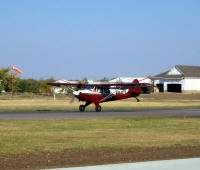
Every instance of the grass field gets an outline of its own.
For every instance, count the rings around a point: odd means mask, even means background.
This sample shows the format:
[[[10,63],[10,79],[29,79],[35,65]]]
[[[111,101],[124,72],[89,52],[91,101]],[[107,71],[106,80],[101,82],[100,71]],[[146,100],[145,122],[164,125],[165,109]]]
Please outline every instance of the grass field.
[[[99,119],[77,120],[28,120],[24,121],[10,120],[0,120],[0,154],[8,154],[26,152],[31,152],[43,150],[53,151],[70,149],[86,149],[109,148],[150,147],[164,147],[176,145],[200,145],[200,119],[190,118],[185,119],[179,118],[130,118],[125,119]],[[141,102],[137,103],[133,98],[130,99],[104,103],[101,104],[104,110],[122,110],[141,109],[164,108],[200,108],[200,94],[152,94],[150,95],[140,95]],[[80,103],[76,99],[74,103],[70,103],[70,98],[63,96],[58,96],[56,101],[53,100],[52,96],[28,96],[0,96],[0,111],[23,111],[46,110],[77,110]],[[92,105],[87,108],[89,110],[94,110],[94,106]]]
[[[63,167],[70,166],[90,165],[102,163],[113,163],[134,161],[166,159],[199,156],[200,144],[200,118],[179,118],[141,117],[139,118],[117,118],[101,119],[45,120],[0,120],[0,169],[32,169],[38,169],[50,167]],[[134,98],[106,103],[101,103],[103,110],[124,110],[162,108],[200,108],[200,94],[150,94],[150,95],[140,95],[141,102],[137,103]],[[58,96],[55,102],[52,96],[46,96],[25,94],[12,96],[8,95],[0,95],[0,111],[21,111],[52,110],[78,110],[80,103],[76,100],[70,104],[70,98],[66,96]],[[94,106],[90,105],[86,110],[94,110]],[[65,159],[65,157],[71,159],[70,161]],[[152,159],[150,155],[156,156]]]
[[[0,101],[0,111],[27,111],[48,110],[77,110],[78,112],[78,108],[80,104],[85,104],[82,102],[78,102],[70,103],[69,100],[59,100],[55,101],[51,100],[46,100],[36,99],[34,100],[6,100]],[[101,104],[103,110],[123,110],[144,109],[152,109],[171,108],[200,108],[200,101],[148,101],[143,101],[138,103],[133,100],[135,99],[128,99],[130,100],[118,101],[110,102]],[[85,109],[87,110],[94,110],[94,105],[90,105],[90,106]]]
[[[149,94],[145,95],[141,95],[140,100],[141,98],[141,102],[136,102],[134,98],[129,99],[103,103],[101,104],[104,111],[105,110],[124,110],[141,109],[145,109],[168,108],[200,108],[200,94]],[[0,95],[0,111],[25,111],[48,110],[78,110],[78,108],[81,103],[77,99],[72,103],[70,103],[70,98],[62,95],[57,97],[56,101],[54,101],[52,96],[39,96],[35,95],[31,96],[30,94],[28,95],[18,95],[11,97],[13,96]],[[94,106],[92,105],[86,108],[86,110],[94,110]]]
[[[20,120],[0,120],[0,154],[11,154],[44,151],[80,150],[87,150],[107,148],[115,149],[130,148],[164,147],[172,147],[177,145],[186,146],[200,146],[200,119],[196,118],[114,118],[110,119],[95,119],[73,120],[25,120],[27,121]]]

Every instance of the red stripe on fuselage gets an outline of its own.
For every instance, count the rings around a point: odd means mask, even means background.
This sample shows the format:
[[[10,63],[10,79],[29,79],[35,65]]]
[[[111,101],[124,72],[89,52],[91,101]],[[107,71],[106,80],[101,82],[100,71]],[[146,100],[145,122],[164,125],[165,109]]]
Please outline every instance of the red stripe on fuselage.
[[[86,101],[92,101],[90,102],[98,101],[103,100],[101,99],[106,98],[101,94],[92,94],[84,93],[80,93],[79,95],[79,99],[80,98]]]
[[[116,96],[115,94],[116,100],[120,100],[129,98],[133,97],[130,93],[122,94],[118,93],[120,94],[116,94]]]
[[[80,93],[78,97],[80,97],[78,98],[84,101],[88,101],[92,102],[96,104],[96,103],[100,103],[101,99],[103,101],[101,102],[111,101],[124,99],[133,97],[130,93],[122,94],[121,93],[117,94],[112,97],[105,100],[103,100],[106,96],[101,95],[103,94],[92,94],[84,93]]]

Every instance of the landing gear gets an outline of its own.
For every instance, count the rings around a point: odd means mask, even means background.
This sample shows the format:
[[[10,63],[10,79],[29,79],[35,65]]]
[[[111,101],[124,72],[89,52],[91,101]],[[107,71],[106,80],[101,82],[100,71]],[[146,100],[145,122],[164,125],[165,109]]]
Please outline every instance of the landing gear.
[[[86,104],[85,105],[81,105],[79,106],[79,110],[80,112],[84,112],[86,107],[92,103],[93,102],[86,102]],[[95,105],[95,111],[97,112],[101,112],[101,106],[96,103],[95,102],[96,107]]]
[[[136,97],[135,97],[137,102],[140,102],[140,100]]]
[[[101,106],[99,105],[95,107],[96,112],[101,112]]]
[[[80,105],[79,107],[79,111],[82,112],[86,111],[85,110],[85,106],[84,105]]]
[[[79,110],[80,112],[84,112],[86,107],[92,103],[92,102],[87,101],[85,104],[86,105],[81,105],[79,106]]]
[[[137,97],[138,95],[135,93],[131,93],[134,98],[135,98],[137,102],[141,102],[140,101]]]

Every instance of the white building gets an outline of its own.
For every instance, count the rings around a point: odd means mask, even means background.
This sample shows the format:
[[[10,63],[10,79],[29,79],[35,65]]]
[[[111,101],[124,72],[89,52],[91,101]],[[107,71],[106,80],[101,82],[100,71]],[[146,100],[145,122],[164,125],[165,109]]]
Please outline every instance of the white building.
[[[154,84],[159,88],[159,92],[181,92],[196,91],[200,91],[200,66],[187,66],[177,65],[175,66],[169,70],[163,73],[153,76],[154,80]]]
[[[113,79],[108,82],[114,83],[117,82],[125,82],[130,83],[134,81],[132,80],[138,79],[140,83],[152,83],[151,79],[143,77],[120,77]]]
[[[52,87],[54,92],[54,94],[68,94],[67,90],[65,86],[61,87]],[[65,83],[74,82],[74,81],[60,80],[54,81],[57,83]]]

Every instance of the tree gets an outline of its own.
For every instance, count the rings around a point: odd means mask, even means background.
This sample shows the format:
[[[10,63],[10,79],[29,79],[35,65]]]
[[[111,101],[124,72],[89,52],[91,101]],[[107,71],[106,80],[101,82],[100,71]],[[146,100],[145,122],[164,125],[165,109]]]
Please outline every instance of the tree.
[[[49,82],[51,82],[55,81],[54,78],[50,78],[45,80],[44,79],[40,79],[39,84],[40,84],[39,88],[39,92],[41,93],[45,93],[50,94],[52,93],[52,87],[46,84]]]
[[[12,95],[14,92],[20,91],[20,86],[19,85],[21,81],[20,76],[19,78],[15,72],[14,74],[10,74],[9,77],[9,82],[10,80],[9,86],[9,90],[6,91],[12,91]]]
[[[86,77],[84,77],[82,81],[82,83],[88,83],[88,78]]]
[[[10,68],[4,68],[0,69],[0,93],[5,90],[5,91],[9,91],[10,89],[9,85],[10,79],[10,75],[9,74]]]
[[[103,77],[105,78],[98,80],[101,82],[108,82],[110,80],[106,77]]]
[[[23,79],[19,81],[18,86],[18,90],[21,92],[26,92],[39,93],[40,83],[40,82],[34,79]]]

